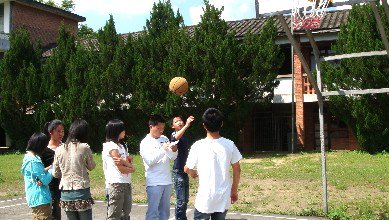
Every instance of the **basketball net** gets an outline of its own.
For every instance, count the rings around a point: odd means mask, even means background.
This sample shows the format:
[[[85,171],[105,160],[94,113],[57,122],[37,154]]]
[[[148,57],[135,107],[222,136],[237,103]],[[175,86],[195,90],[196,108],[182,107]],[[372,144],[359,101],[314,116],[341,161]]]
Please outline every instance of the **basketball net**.
[[[316,29],[320,27],[320,24],[325,15],[327,6],[332,1],[330,0],[293,0],[292,19],[292,24],[293,30],[304,28],[311,29]]]

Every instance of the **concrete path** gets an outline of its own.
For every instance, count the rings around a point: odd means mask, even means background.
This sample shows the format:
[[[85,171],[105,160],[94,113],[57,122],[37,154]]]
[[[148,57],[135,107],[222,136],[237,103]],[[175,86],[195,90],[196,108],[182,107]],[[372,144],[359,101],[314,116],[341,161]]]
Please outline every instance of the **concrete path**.
[[[32,219],[31,211],[26,202],[25,197],[15,197],[17,198],[4,199],[0,199],[0,219],[9,220],[13,220]],[[287,216],[282,215],[264,214],[246,214],[242,213],[228,212],[227,219],[232,220],[284,220],[304,220],[323,219],[325,218],[311,217]],[[144,220],[147,208],[147,204],[133,204],[131,215],[131,219],[136,220]],[[93,208],[93,219],[97,220],[101,220],[105,219],[106,211],[106,203],[103,201],[94,201],[96,202]],[[188,208],[187,215],[189,219],[193,219],[194,208]],[[174,220],[174,207],[171,207],[171,219],[168,220]],[[62,216],[66,216],[65,215],[64,211]]]

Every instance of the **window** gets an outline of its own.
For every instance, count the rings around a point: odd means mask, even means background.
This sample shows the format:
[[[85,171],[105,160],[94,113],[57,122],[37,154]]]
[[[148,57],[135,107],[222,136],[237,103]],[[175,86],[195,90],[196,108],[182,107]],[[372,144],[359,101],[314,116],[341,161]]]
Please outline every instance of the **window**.
[[[0,4],[0,33],[3,33],[4,31],[4,4]]]

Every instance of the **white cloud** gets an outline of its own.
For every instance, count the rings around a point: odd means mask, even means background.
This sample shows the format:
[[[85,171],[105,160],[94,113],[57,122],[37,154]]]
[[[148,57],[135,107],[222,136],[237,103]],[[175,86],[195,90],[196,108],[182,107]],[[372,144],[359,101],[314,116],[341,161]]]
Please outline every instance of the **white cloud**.
[[[222,13],[222,18],[227,21],[238,20],[246,18],[251,18],[255,17],[255,12],[254,1],[252,0],[242,0],[238,1],[234,0],[209,0],[210,4],[216,6],[214,7],[221,9],[224,5],[224,9]],[[201,20],[200,16],[203,14],[203,9],[204,5],[199,5],[201,6],[196,6],[190,7],[189,11],[192,24],[196,24],[200,22]]]
[[[125,17],[130,17],[135,15],[148,14],[151,10],[154,2],[158,2],[158,0],[74,0],[75,5],[75,9],[74,13],[79,14],[90,13],[94,13],[98,15],[103,15],[114,14]],[[55,0],[56,4],[61,4],[62,0]]]
[[[76,12],[81,14],[85,12],[94,12],[101,15],[106,15],[112,13],[130,16],[134,15],[145,14],[150,12],[155,1],[153,0],[143,0],[141,1],[137,0],[75,0],[76,8]]]
[[[228,21],[234,20],[238,20],[244,18],[251,18],[255,17],[255,5],[253,0],[242,0],[238,1],[234,0],[210,0],[210,4],[213,4],[215,7],[220,8],[224,5],[224,10],[222,14],[222,18]]]
[[[201,17],[200,17],[203,13],[203,7],[205,6],[198,6],[194,7],[190,7],[189,10],[189,15],[191,20],[190,23],[194,25],[198,24],[201,20]]]
[[[272,12],[290,9],[293,7],[293,0],[277,0],[277,2],[276,4],[274,0],[258,0],[259,4],[259,14]]]

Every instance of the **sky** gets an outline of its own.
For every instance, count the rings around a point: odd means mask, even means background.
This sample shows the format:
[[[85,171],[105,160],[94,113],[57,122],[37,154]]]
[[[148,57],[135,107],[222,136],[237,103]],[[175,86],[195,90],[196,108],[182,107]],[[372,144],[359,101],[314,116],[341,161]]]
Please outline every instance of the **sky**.
[[[72,12],[86,18],[86,22],[83,23],[92,28],[96,31],[104,26],[111,13],[114,19],[117,32],[122,33],[141,31],[146,23],[146,19],[150,19],[150,13],[155,2],[159,0],[72,0],[75,4],[75,10]],[[255,0],[209,0],[210,3],[218,8],[224,6],[224,10],[222,14],[222,18],[227,21],[255,18]],[[204,4],[203,0],[170,0],[174,11],[179,10],[183,17],[185,25],[195,25],[200,22]],[[293,0],[259,0],[259,13],[264,13],[277,11],[291,9],[293,5]],[[61,3],[63,0],[55,0],[56,3]]]

